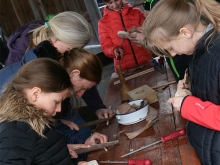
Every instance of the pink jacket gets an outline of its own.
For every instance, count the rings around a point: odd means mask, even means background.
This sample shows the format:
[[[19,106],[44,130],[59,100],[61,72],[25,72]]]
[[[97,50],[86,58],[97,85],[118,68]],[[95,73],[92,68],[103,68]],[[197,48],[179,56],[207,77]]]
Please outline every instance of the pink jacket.
[[[137,60],[138,64],[141,64],[146,62],[152,59],[152,55],[150,51],[148,50],[143,46],[138,46],[134,43],[128,39],[124,39],[123,44],[122,42],[122,47],[124,51],[124,56],[120,61],[120,63],[116,60],[114,52],[115,47],[119,47],[122,41],[122,38],[117,36],[118,31],[126,31],[130,30],[133,26],[139,27],[142,26],[143,22],[144,22],[145,18],[142,11],[141,10],[137,8],[133,8],[131,5],[126,2],[124,5],[124,7],[121,11],[115,12],[117,11],[110,10],[105,7],[104,10],[104,14],[103,18],[100,19],[98,25],[99,39],[101,44],[102,50],[105,55],[110,58],[114,58],[114,66],[121,65],[121,69],[123,70],[128,68],[135,67],[136,65],[135,59]]]
[[[193,96],[187,96],[182,103],[181,109],[181,113],[182,117],[193,122],[208,128],[220,131],[220,106],[218,105],[213,104],[212,102],[206,101],[204,102],[198,98],[197,98]]]

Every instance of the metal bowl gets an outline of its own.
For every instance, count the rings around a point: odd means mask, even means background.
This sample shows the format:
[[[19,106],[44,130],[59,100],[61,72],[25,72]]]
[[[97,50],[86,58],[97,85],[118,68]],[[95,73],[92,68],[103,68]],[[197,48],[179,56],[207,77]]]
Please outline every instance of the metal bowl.
[[[129,125],[140,122],[141,121],[145,119],[148,111],[149,102],[141,108],[136,110],[136,111],[130,113],[124,114],[120,114],[118,110],[116,110],[116,118],[119,124],[125,125]],[[138,100],[137,100],[129,102],[130,105],[134,104],[139,105],[140,105],[143,100],[144,99],[140,99]]]

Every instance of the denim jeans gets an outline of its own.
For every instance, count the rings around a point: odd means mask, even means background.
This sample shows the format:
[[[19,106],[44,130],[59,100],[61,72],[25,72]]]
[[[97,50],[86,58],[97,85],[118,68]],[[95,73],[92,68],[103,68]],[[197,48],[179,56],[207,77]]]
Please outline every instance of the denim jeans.
[[[65,134],[64,136],[67,143],[68,144],[72,144],[72,139],[74,139],[74,137],[70,137],[75,135],[71,132],[76,130],[72,130],[64,124],[60,123],[59,126],[58,128],[57,126],[57,131],[58,131],[63,134]],[[85,123],[85,122],[82,118],[75,110],[74,108],[72,111],[67,113],[64,118],[66,120],[70,120],[74,122],[75,124],[79,125]],[[78,133],[84,134],[85,136],[90,137],[92,133],[91,129],[88,127],[83,128],[79,129]],[[87,156],[87,153],[82,153],[84,154],[79,154],[77,159],[74,160],[78,161],[85,161]]]

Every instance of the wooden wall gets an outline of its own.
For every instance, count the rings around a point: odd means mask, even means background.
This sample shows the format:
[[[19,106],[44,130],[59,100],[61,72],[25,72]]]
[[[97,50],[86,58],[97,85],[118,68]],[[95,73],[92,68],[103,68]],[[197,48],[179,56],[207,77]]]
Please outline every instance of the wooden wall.
[[[91,23],[90,19],[88,14],[83,0],[0,0],[0,25],[2,28],[3,32],[6,37],[9,37],[11,33],[19,27],[24,25],[29,22],[33,21],[37,19],[45,19],[48,14],[56,14],[60,12],[67,11],[74,11],[79,13],[82,15]]]
[[[39,19],[45,19],[48,14],[56,14],[65,11],[74,11],[84,16],[88,22],[92,25],[90,18],[83,0],[0,0],[0,27],[2,27],[3,32],[6,38],[8,38],[11,34],[14,31],[19,27],[24,25],[29,22]],[[126,1],[135,7],[139,7],[139,8],[143,9],[142,5],[141,4],[146,0],[128,0]]]

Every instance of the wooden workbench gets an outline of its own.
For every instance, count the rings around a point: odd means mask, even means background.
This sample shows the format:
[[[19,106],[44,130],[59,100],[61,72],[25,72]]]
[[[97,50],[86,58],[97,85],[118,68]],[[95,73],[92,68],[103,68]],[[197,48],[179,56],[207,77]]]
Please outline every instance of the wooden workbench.
[[[167,101],[170,97],[174,96],[176,89],[176,84],[172,84],[161,93],[157,93],[158,98],[159,102],[159,109],[157,105],[159,113],[159,120],[150,128],[135,138],[131,140],[129,140],[125,133],[132,132],[146,125],[146,120],[140,122],[132,125],[127,126],[118,124],[116,118],[114,118],[110,121],[108,127],[105,122],[99,125],[97,131],[104,134],[108,136],[108,141],[119,140],[119,144],[114,146],[108,147],[108,153],[103,150],[94,151],[89,154],[87,160],[91,160],[95,159],[99,162],[100,160],[125,161],[131,158],[148,158],[152,161],[152,165],[201,165],[194,150],[191,146],[186,136],[178,137],[180,138],[164,143],[160,143],[128,156],[123,158],[121,156],[128,153],[133,150],[139,149],[141,147],[160,140],[160,137],[182,128],[185,128],[187,121],[181,117],[178,111],[174,110],[171,105]],[[156,70],[136,78],[126,81],[129,86],[133,89],[141,86],[146,84],[151,87],[169,82],[175,80],[172,73],[168,66],[166,74],[162,74]],[[121,103],[120,94],[120,90],[121,84],[114,85],[114,81],[118,79],[113,79],[111,78],[104,102],[107,107],[110,106],[115,110]],[[132,74],[145,70],[153,66],[147,65],[140,70],[134,71],[133,70]]]

